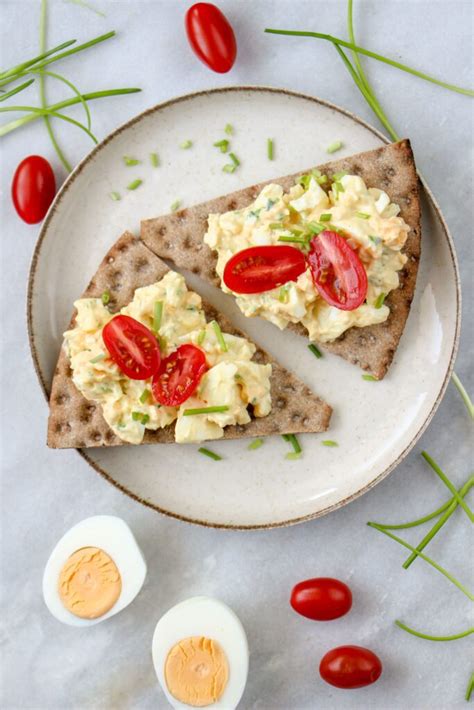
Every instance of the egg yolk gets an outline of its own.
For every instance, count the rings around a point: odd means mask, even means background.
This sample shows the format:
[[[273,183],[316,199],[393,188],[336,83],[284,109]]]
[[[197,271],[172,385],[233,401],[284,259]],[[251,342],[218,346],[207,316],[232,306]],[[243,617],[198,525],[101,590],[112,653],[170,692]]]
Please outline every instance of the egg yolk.
[[[120,595],[122,586],[120,573],[113,560],[101,549],[94,547],[86,547],[78,550],[71,555],[62,568],[59,576],[58,587],[59,595],[63,604],[72,614],[85,619],[94,619],[100,617],[113,607]]]
[[[165,664],[165,679],[169,692],[180,702],[196,707],[201,707],[213,704],[221,698],[227,684],[229,673],[227,660],[223,650],[218,643],[214,640],[200,636],[185,638],[179,642],[169,651]]]

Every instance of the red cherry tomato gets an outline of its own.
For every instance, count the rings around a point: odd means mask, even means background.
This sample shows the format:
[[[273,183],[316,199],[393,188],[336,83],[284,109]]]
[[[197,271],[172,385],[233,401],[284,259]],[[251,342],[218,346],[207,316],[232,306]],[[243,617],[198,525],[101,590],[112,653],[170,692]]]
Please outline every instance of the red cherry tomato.
[[[20,218],[28,224],[35,224],[41,221],[46,214],[50,205],[54,198],[56,190],[55,177],[51,166],[47,160],[40,156],[32,155],[22,160],[18,166],[13,177],[11,189],[13,204]]]
[[[349,611],[352,605],[352,594],[350,588],[339,580],[331,578],[313,578],[298,583],[292,590],[290,601],[291,605],[296,612],[312,620],[324,621],[331,620],[341,617]]]
[[[212,70],[219,73],[226,73],[231,69],[235,61],[237,50],[236,40],[232,27],[222,12],[213,4],[201,2],[193,5],[188,9],[185,19],[185,26],[189,42],[193,50],[200,60]]]
[[[370,650],[362,647],[349,645],[336,648],[325,654],[320,663],[319,671],[322,678],[328,683],[336,687],[344,689],[352,689],[366,686],[376,682],[382,672],[382,664],[379,658]]]
[[[287,282],[296,280],[306,269],[306,263],[304,254],[296,248],[288,246],[259,246],[248,248],[234,254],[226,264],[223,275],[224,282],[228,288],[236,293],[259,293],[273,289]]]
[[[208,368],[204,352],[199,348],[191,344],[184,344],[162,361],[160,368],[153,378],[152,389],[155,400],[166,406],[178,406],[188,399],[195,391],[202,377]]]
[[[148,328],[138,321],[126,315],[117,315],[104,326],[102,333],[103,341],[112,359],[127,377],[134,380],[144,380],[153,376],[159,368],[161,359],[160,350],[156,338]]]
[[[331,305],[339,309],[348,311],[356,309],[364,302],[367,294],[367,275],[364,267],[357,253],[348,243],[346,239],[337,233],[326,230],[312,238],[308,258],[314,284],[322,298]]]

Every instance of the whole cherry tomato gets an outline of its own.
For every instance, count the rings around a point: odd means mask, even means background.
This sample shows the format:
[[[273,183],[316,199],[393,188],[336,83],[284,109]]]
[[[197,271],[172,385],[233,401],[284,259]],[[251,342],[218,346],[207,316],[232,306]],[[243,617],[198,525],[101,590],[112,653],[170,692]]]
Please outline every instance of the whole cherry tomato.
[[[336,648],[325,654],[320,663],[319,669],[321,677],[329,684],[342,689],[352,689],[366,686],[376,682],[382,672],[382,664],[379,658],[370,650],[362,647],[349,645]]]
[[[236,40],[232,27],[219,8],[212,4],[201,2],[191,6],[186,13],[185,22],[186,31],[190,45],[198,58],[212,70],[219,73],[226,73],[231,69],[235,61],[237,50]]]
[[[305,255],[298,249],[288,246],[258,246],[248,248],[234,254],[226,264],[223,275],[223,279],[226,286],[236,293],[259,293],[273,289],[287,282],[296,280],[306,269]]]
[[[35,224],[41,221],[46,214],[50,205],[54,198],[56,190],[55,177],[51,166],[45,158],[35,155],[31,155],[22,160],[15,172],[12,182],[11,193],[14,206],[20,218],[29,224]]]
[[[350,246],[345,238],[334,232],[325,230],[318,235],[312,238],[308,258],[314,283],[321,297],[329,304],[339,309],[348,311],[356,309],[365,301],[368,284],[366,271],[356,251]]]
[[[158,370],[160,366],[161,356],[157,340],[153,333],[143,324],[131,317],[124,315],[117,315],[103,327],[102,338],[111,358],[128,378],[135,380],[144,380],[153,376]]]
[[[204,352],[192,344],[184,344],[162,361],[160,368],[153,378],[152,390],[155,400],[166,406],[178,406],[188,399],[195,391],[202,377],[208,368]]]
[[[336,619],[346,614],[352,606],[352,594],[350,588],[342,582],[336,579],[323,577],[310,579],[298,583],[292,590],[290,601],[291,605],[296,612],[312,620],[325,621]]]

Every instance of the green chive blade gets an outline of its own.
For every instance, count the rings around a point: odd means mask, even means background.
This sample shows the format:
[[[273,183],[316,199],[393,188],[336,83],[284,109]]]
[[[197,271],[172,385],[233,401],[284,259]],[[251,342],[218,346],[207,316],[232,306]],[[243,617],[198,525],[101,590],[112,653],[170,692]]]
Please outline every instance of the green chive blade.
[[[110,301],[111,296],[110,291],[106,290],[101,295],[102,304],[107,305]]]
[[[222,457],[214,452],[204,447],[199,447],[198,452],[210,458],[215,461],[219,461],[222,460]]]
[[[233,126],[229,123],[227,123],[224,129],[225,133],[229,135],[232,135],[233,133]]]
[[[317,346],[312,343],[311,342],[308,346],[308,348],[313,354],[317,359],[319,359],[323,357],[323,355]]]
[[[323,446],[330,447],[337,447],[339,446],[337,442],[333,440],[324,440],[320,442]]]
[[[378,381],[378,377],[377,379],[374,375],[368,374],[363,374],[362,377],[363,380],[373,382]]]
[[[163,311],[163,307],[164,305],[162,301],[158,301],[154,304],[153,327],[153,331],[157,334],[161,326]]]
[[[116,192],[118,191],[114,191],[109,194],[110,198],[114,201],[120,201],[121,199],[120,193]]]
[[[225,164],[222,169],[223,172],[228,173],[234,173],[236,169],[236,165],[232,163],[230,164]]]
[[[296,460],[301,458],[302,454],[302,451],[298,452],[292,451],[294,452],[289,452],[285,455],[285,459],[290,460]]]
[[[229,156],[235,166],[237,167],[240,165],[240,161],[237,157],[232,151],[231,153],[230,151]]]
[[[131,191],[136,190],[143,182],[144,181],[140,179],[136,179],[127,185],[127,189]]]
[[[387,294],[381,293],[377,298],[374,304],[375,309],[379,309],[383,306],[386,295]]]
[[[216,337],[220,347],[221,351],[226,352],[228,351],[228,347],[226,343],[221,329],[217,321],[213,320],[212,322],[212,326],[214,330]]]
[[[171,212],[175,212],[176,211],[180,208],[181,204],[181,200],[177,199],[171,204],[170,209]]]
[[[402,622],[398,620],[395,620],[395,624],[400,628],[410,634],[426,640],[437,642],[443,642],[455,640],[462,638],[474,633],[474,627],[470,627],[470,628],[462,632],[456,634],[450,635],[436,636],[417,631]]]
[[[150,160],[150,164],[155,168],[159,166],[159,158],[157,153],[156,152],[152,152],[149,156]]]
[[[123,156],[123,160],[124,164],[129,167],[137,165],[141,163],[141,161],[135,158],[128,156]]]
[[[269,160],[273,161],[274,159],[274,143],[273,139],[269,138],[267,140],[267,156]]]
[[[336,152],[340,150],[343,146],[343,142],[339,140],[333,142],[328,146],[327,146],[326,151],[329,155]]]
[[[218,405],[214,406],[198,408],[191,408],[183,410],[183,416],[191,416],[204,414],[215,413],[221,413],[225,412],[229,410],[229,406],[225,405]]]
[[[453,372],[451,378],[461,396],[471,418],[474,419],[474,405],[471,400],[468,394],[461,381],[455,372]]]
[[[264,444],[264,440],[261,438],[256,438],[247,446],[248,450],[255,450],[259,448]]]

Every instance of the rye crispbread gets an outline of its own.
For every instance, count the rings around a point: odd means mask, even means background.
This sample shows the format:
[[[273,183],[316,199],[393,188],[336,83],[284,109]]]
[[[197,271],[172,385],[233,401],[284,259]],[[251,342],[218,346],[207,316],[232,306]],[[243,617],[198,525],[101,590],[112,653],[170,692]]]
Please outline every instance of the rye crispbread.
[[[254,418],[246,425],[229,426],[225,428],[224,439],[264,436],[274,434],[311,432],[321,432],[327,430],[332,410],[328,405],[318,397],[298,378],[281,366],[258,346],[253,360],[262,364],[272,363],[271,381],[272,409],[268,417]],[[126,443],[116,436],[102,417],[100,406],[91,401],[86,400],[73,383],[67,354],[63,346],[60,353],[51,388],[47,443],[51,448],[78,448],[122,445]],[[111,295],[109,306],[111,312],[116,312],[132,300],[135,290],[161,279],[169,269],[166,265],[137,238],[126,231],[108,252],[82,297],[99,297],[107,289]],[[166,428],[155,431],[146,430],[143,444],[174,443],[174,423]],[[208,320],[216,319],[224,332],[243,337],[247,337],[211,306],[203,301],[203,307]],[[70,326],[75,322],[74,313]]]
[[[332,343],[321,343],[323,348],[338,355],[370,372],[379,379],[383,378],[391,363],[403,331],[409,312],[414,293],[421,247],[419,183],[409,140],[403,140],[397,143],[317,166],[320,171],[330,176],[342,170],[361,176],[369,187],[377,187],[386,191],[392,201],[400,206],[400,215],[411,228],[403,253],[409,258],[400,273],[400,287],[390,293],[385,302],[390,309],[390,317],[383,323],[362,328],[352,327]],[[162,258],[172,260],[178,267],[187,269],[213,284],[219,286],[220,280],[215,271],[216,259],[215,253],[202,241],[207,228],[207,218],[210,213],[220,213],[245,207],[254,200],[264,186],[270,182],[278,183],[288,190],[302,173],[307,173],[312,169],[267,181],[168,215],[141,221],[141,237],[147,246]],[[300,323],[287,326],[307,338],[307,331]]]

